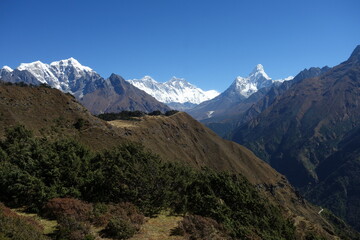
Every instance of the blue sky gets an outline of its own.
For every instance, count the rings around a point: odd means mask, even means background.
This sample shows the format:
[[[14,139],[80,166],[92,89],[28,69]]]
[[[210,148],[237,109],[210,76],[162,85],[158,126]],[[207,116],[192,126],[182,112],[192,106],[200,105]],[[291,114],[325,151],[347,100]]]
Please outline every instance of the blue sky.
[[[266,72],[274,79],[295,75],[304,68],[327,65],[333,66],[347,59],[356,45],[360,44],[360,0],[260,0],[256,1],[244,0],[104,0],[100,1],[64,0],[59,1],[41,0],[0,0],[0,66],[7,65],[14,68],[23,62],[32,62],[38,60],[47,63],[58,60],[73,57],[83,64],[92,68],[104,77],[108,77],[112,72],[122,75],[125,79],[138,78],[149,75],[160,82],[168,81],[172,76],[182,77],[204,90],[214,89],[222,92],[229,86],[236,76],[247,76],[258,63],[263,64]]]

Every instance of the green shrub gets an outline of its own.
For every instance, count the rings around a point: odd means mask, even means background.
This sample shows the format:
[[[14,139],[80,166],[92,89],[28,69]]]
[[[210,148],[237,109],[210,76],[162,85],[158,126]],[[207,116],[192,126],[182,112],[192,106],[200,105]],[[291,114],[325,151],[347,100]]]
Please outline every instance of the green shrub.
[[[76,240],[90,240],[95,239],[90,230],[90,224],[87,222],[81,222],[70,216],[62,216],[57,219],[59,226],[58,225],[58,230],[55,235],[57,239]]]
[[[125,220],[121,218],[114,218],[112,219],[111,219],[106,227],[103,231],[104,236],[111,238],[118,239],[127,239],[131,237],[135,234],[137,230],[136,229],[132,224]]]
[[[80,130],[85,126],[86,122],[84,119],[80,118],[74,123],[74,127],[79,130]]]
[[[175,114],[179,112],[178,110],[170,110],[165,112],[165,116],[170,116]]]
[[[161,116],[162,114],[162,112],[158,110],[148,113],[149,116]]]
[[[246,239],[255,236],[262,239],[276,240],[294,239],[294,225],[282,216],[280,210],[263,199],[256,190],[243,176],[227,173],[216,172],[209,169],[197,170],[178,164],[162,162],[158,156],[147,151],[141,145],[132,143],[123,144],[113,149],[97,153],[92,152],[73,140],[64,139],[51,142],[46,139],[34,138],[31,132],[22,127],[16,127],[7,132],[7,138],[0,142],[1,155],[6,156],[0,163],[0,200],[15,206],[26,206],[36,211],[40,210],[45,203],[54,198],[67,198],[67,200],[57,200],[65,205],[50,208],[55,212],[60,209],[70,214],[65,214],[64,233],[69,226],[65,224],[73,219],[82,221],[86,226],[86,221],[102,226],[109,223],[109,228],[114,228],[124,221],[132,226],[129,229],[137,230],[143,222],[143,216],[138,212],[137,207],[147,216],[154,216],[161,211],[170,209],[174,213],[187,213],[213,219],[224,227],[232,238]],[[107,205],[98,205],[93,212],[92,204],[88,205],[78,200],[69,200],[69,198],[75,198],[92,203],[103,203]],[[83,227],[78,226],[77,233],[82,236],[87,234],[82,231]],[[89,211],[91,216],[98,215],[100,220],[95,222],[94,217],[87,217]],[[115,219],[111,225],[109,219]],[[115,220],[122,219],[119,224]]]

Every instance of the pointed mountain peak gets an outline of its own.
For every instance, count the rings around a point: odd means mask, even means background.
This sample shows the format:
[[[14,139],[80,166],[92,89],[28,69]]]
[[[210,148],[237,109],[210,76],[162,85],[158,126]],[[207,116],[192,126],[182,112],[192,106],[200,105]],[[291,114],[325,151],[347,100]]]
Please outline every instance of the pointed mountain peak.
[[[72,57],[69,58],[64,60],[61,60],[58,62],[70,64],[76,66],[80,65],[82,66],[79,62],[79,61]]]
[[[352,59],[356,59],[360,60],[360,45],[357,45],[357,46],[352,53],[349,59],[349,60]]]
[[[113,79],[122,78],[120,76],[114,73],[112,73],[109,78],[109,79]]]
[[[154,80],[151,76],[147,75],[145,75],[141,80],[140,78],[141,81],[152,82],[156,82],[156,80]]]
[[[264,71],[264,68],[262,64],[257,64],[255,68],[253,69],[252,73],[254,73]]]
[[[249,75],[249,77],[255,77],[256,80],[261,76],[268,80],[272,79],[265,73],[264,68],[262,64],[257,64],[255,68],[253,70]]]

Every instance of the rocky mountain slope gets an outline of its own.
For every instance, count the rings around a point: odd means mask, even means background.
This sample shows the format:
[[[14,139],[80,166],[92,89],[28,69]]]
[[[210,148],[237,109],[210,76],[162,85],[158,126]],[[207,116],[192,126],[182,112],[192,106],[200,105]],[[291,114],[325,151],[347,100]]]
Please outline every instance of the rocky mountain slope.
[[[289,184],[284,177],[258,158],[251,152],[238,144],[224,140],[185,113],[179,113],[169,117],[161,116],[150,116],[133,121],[115,121],[109,124],[93,116],[70,95],[66,95],[57,90],[44,87],[23,87],[0,84],[0,132],[2,136],[7,127],[17,124],[22,124],[31,129],[38,135],[50,138],[71,137],[92,148],[99,149],[109,148],[122,142],[131,140],[141,142],[149,149],[158,154],[166,161],[181,161],[195,167],[207,166],[217,170],[226,170],[242,174],[264,194],[273,203],[280,206],[284,214],[294,220],[299,238],[310,232],[314,232],[323,236],[327,239],[335,239],[336,229],[318,214],[319,208],[311,205],[302,199]]]
[[[0,77],[3,81],[15,83],[22,82],[35,85],[46,84],[52,87],[73,95],[87,107],[91,112],[95,114],[112,111],[118,112],[124,110],[137,110],[147,112],[151,112],[156,110],[165,111],[170,109],[166,105],[159,102],[148,94],[134,87],[119,76],[112,75],[109,79],[104,79],[92,69],[82,65],[74,58],[53,62],[49,64],[45,64],[39,61],[31,63],[24,63],[14,70],[8,67],[3,67],[0,71]],[[109,101],[104,101],[105,98],[109,98]]]
[[[118,112],[126,110],[133,111],[137,110],[138,111],[147,112],[158,111],[164,112],[170,110],[168,106],[158,101],[154,98],[145,92],[135,87],[126,81],[120,76],[113,73],[108,79],[102,80],[98,87],[94,91],[90,92],[83,96],[80,100],[81,103],[94,114],[98,114],[106,112]]]
[[[234,140],[247,146],[251,149],[260,157],[268,162],[276,169],[287,176],[293,184],[304,189],[310,188],[310,194],[318,203],[326,203],[326,206],[334,210],[339,216],[347,216],[347,221],[357,227],[357,221],[352,216],[360,214],[360,208],[355,206],[355,202],[359,201],[360,195],[355,186],[359,185],[358,179],[353,171],[357,168],[357,146],[350,138],[356,138],[360,123],[360,106],[359,101],[360,91],[360,46],[357,46],[348,60],[322,74],[318,77],[305,79],[295,84],[275,99],[273,103],[257,117],[237,129],[233,136]],[[334,196],[339,196],[339,201],[335,200]],[[321,192],[316,193],[316,189],[322,189]],[[339,180],[338,185],[333,183]],[[324,195],[325,192],[332,195]]]
[[[263,88],[259,90],[243,101],[236,104],[232,107],[230,111],[218,116],[202,120],[201,122],[203,123],[214,131],[219,135],[227,139],[231,139],[231,133],[238,127],[259,115],[263,111],[273,103],[279,95],[283,94],[286,91],[294,84],[306,78],[315,77],[320,75],[324,73],[330,69],[329,67],[317,68],[313,67],[308,69],[305,69],[298,74],[291,80],[285,81],[281,83],[274,84],[270,87]]]
[[[163,83],[159,83],[149,76],[146,76],[141,79],[134,79],[128,80],[131,84],[151,95],[159,101],[165,103],[171,107],[178,110],[183,110],[194,107],[202,102],[213,98],[220,94],[214,90],[205,91],[191,84],[184,79],[174,77],[168,81]]]

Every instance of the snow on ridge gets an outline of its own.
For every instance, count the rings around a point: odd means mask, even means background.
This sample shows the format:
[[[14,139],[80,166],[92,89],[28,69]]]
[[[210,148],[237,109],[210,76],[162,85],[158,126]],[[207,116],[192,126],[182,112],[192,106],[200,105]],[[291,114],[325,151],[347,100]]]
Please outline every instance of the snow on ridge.
[[[261,77],[262,77],[268,80],[272,80],[271,79],[266,73],[262,64],[257,64],[255,68],[253,70],[249,75],[250,78],[255,79]]]
[[[289,76],[287,77],[282,79],[278,79],[272,81],[274,82],[280,82],[281,83],[287,81],[293,80],[294,76]]]
[[[41,62],[42,61],[34,61],[36,62],[26,63],[21,63],[20,65],[17,69],[21,71],[27,70],[28,71],[39,81],[42,83],[45,83],[55,87],[58,88],[60,87],[57,78],[51,70],[49,65]]]
[[[144,78],[140,79],[132,79],[127,81],[154,97],[160,102],[169,103],[177,102],[178,103],[184,103],[188,102],[198,104],[204,101],[209,100],[220,94],[216,90],[205,91],[193,85],[188,82],[183,78],[172,77],[169,81],[162,83],[156,81],[149,76],[145,76]]]
[[[17,70],[22,71],[26,70],[32,74],[40,83],[44,83],[50,86],[58,89],[64,92],[68,92],[77,96],[83,92],[82,84],[78,85],[77,82],[80,79],[87,79],[88,76],[92,76],[97,73],[90,68],[82,65],[75,59],[71,57],[70,58],[63,60],[53,62],[49,64],[42,63],[41,61],[37,61],[29,63],[21,63]]]
[[[257,64],[255,68],[253,70],[248,76],[249,77],[243,77],[237,76],[233,84],[229,87],[234,92],[243,96],[247,98],[248,97],[259,90],[260,89],[266,87],[268,87],[275,83],[283,83],[281,82],[292,80],[293,78],[292,76],[286,77],[288,78],[273,80],[267,75],[262,64]]]
[[[14,70],[12,68],[6,65],[1,68],[3,69],[0,69],[0,70],[4,70],[8,72],[12,72]]]
[[[89,67],[81,65],[77,60],[72,57],[70,57],[70,58],[58,61],[55,61],[51,63],[50,62],[50,66],[58,68],[63,67],[73,66],[74,67],[80,70],[85,71],[92,71],[94,70]]]
[[[41,68],[43,69],[48,68],[49,65],[47,64],[45,64],[38,60],[38,61],[33,62],[29,63],[21,63],[19,67],[16,68],[21,71],[23,70],[27,70],[37,68]]]

